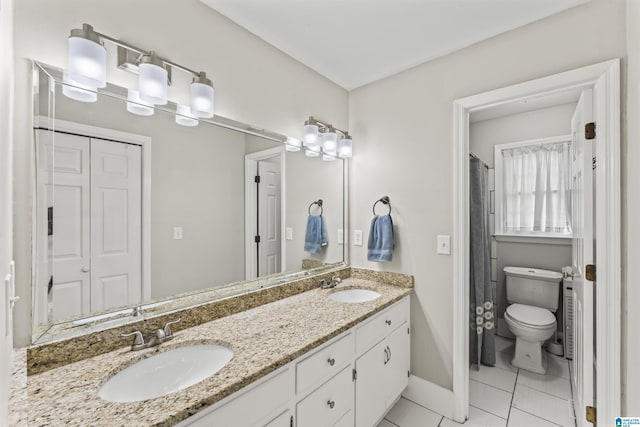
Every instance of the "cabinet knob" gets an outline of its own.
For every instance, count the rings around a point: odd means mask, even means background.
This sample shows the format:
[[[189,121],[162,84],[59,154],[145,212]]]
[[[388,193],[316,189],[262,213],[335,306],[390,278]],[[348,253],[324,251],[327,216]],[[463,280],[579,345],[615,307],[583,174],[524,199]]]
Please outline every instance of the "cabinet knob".
[[[385,323],[390,326],[392,322],[390,321],[392,320],[385,320]]]
[[[81,268],[81,271],[84,273],[86,273],[90,271],[90,268],[88,267],[85,267]]]
[[[333,358],[329,358],[327,361],[330,366],[334,366],[335,362],[335,359]]]
[[[327,400],[327,404],[331,410],[332,409],[333,409],[335,405],[335,401],[331,400],[329,400],[328,402]]]

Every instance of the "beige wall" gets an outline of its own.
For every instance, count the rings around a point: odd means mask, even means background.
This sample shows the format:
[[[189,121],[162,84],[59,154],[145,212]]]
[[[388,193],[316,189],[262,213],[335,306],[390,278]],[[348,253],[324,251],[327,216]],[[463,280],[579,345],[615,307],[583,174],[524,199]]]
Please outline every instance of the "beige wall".
[[[14,4],[13,0],[0,0],[0,7],[0,282],[2,286],[0,293],[0,425],[7,425],[7,405],[9,385],[9,374],[11,370],[11,365],[10,361],[12,356],[11,333],[9,333],[9,339],[5,338],[5,330],[11,326],[6,323],[6,302],[4,289],[4,279],[10,270],[10,263],[12,259],[12,162],[13,134],[13,115],[12,111],[14,62],[13,57],[14,42],[13,35],[13,14]]]
[[[28,59],[35,59],[64,69],[66,62],[66,42],[70,29],[77,28],[84,22],[92,24],[97,31],[149,49],[154,49],[161,55],[197,70],[205,70],[214,82],[216,90],[216,113],[237,120],[285,134],[298,135],[304,119],[310,115],[325,118],[341,128],[347,125],[347,95],[346,91],[228,20],[196,0],[161,0],[115,1],[53,0],[45,2],[34,0],[21,0],[16,6],[15,26],[16,30],[16,137],[18,141],[15,152],[15,237],[14,250],[17,263],[19,292],[22,297],[17,312],[16,345],[26,345],[29,341],[31,306],[30,278],[31,182],[32,172],[30,63]],[[108,80],[120,84],[133,84],[131,75],[109,68]],[[175,84],[171,90],[169,98],[184,102],[185,94]]]
[[[626,139],[624,133],[621,155],[622,175],[622,242],[622,280],[623,284],[622,295],[622,357],[623,413],[633,417],[640,413],[640,352],[640,334],[637,329],[640,324],[640,289],[634,274],[630,270],[630,266],[637,265],[640,259],[640,224],[638,212],[640,212],[640,169],[637,164],[640,156],[640,4],[637,0],[627,0],[627,70],[623,75],[626,79],[626,92],[623,91],[622,103],[624,112],[626,105],[626,114],[623,114],[623,133],[626,129]]]
[[[496,37],[449,55],[350,92],[349,110],[350,130],[357,140],[351,171],[350,221],[352,229],[366,229],[371,216],[371,203],[383,194],[391,196],[397,230],[397,244],[393,262],[383,264],[370,263],[366,259],[366,247],[351,247],[351,261],[354,266],[404,272],[415,275],[416,297],[412,299],[412,373],[447,388],[452,389],[452,282],[453,264],[450,256],[436,255],[436,235],[453,233],[453,183],[452,104],[455,99],[625,55],[625,0],[594,0],[589,3]]]

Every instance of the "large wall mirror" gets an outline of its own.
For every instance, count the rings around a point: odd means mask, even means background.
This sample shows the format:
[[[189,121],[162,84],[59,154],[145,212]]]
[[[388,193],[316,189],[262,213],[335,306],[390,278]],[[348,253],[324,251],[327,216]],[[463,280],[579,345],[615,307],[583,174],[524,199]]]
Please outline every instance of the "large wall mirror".
[[[84,92],[65,84],[61,70],[34,63],[34,108],[35,180],[33,244],[33,342],[43,342],[132,316],[160,311],[205,298],[218,298],[271,285],[294,276],[321,272],[345,262],[343,235],[345,212],[345,161],[338,159],[323,162],[322,156],[308,157],[303,150],[295,152],[285,151],[286,137],[220,117],[191,123],[188,117],[176,117],[175,103],[155,108],[127,102],[127,89],[112,85],[98,92]],[[326,237],[306,231],[310,215],[315,222],[320,214]],[[90,98],[84,102],[72,98]]]

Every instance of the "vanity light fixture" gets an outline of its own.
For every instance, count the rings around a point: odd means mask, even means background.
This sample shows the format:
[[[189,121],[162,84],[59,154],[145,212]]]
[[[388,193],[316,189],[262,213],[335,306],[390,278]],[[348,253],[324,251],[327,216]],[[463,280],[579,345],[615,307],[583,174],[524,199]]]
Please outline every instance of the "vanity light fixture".
[[[198,118],[192,114],[191,114],[189,105],[178,104],[176,109],[175,122],[183,126],[192,127],[197,126],[199,123]]]
[[[137,115],[146,116],[150,116],[154,114],[154,108],[153,104],[147,102],[141,99],[140,95],[138,91],[133,89],[128,89],[127,104],[127,110],[132,113]]]
[[[94,88],[102,88],[106,86],[107,53],[104,45],[105,41],[112,43],[118,47],[118,65],[121,69],[138,75],[138,86],[139,96],[143,102],[158,105],[163,105],[167,103],[168,86],[171,82],[172,69],[176,69],[194,76],[190,88],[190,112],[194,117],[211,118],[214,114],[214,92],[213,85],[204,72],[197,72],[191,69],[160,57],[153,51],[148,51],[95,31],[91,25],[84,23],[81,29],[72,29],[68,41],[68,68],[69,78],[73,81]]]
[[[93,102],[97,101],[97,95],[96,88],[86,85],[78,83],[69,78],[68,72],[64,70],[63,77],[62,93],[66,96],[72,99],[83,102]]]
[[[291,137],[287,137],[287,139],[285,143],[285,147],[287,151],[295,152],[300,151],[302,143],[303,142],[299,139]]]
[[[316,146],[311,146],[305,147],[305,155],[308,157],[316,157],[320,155],[321,147],[318,145],[314,145]]]
[[[320,150],[313,147],[322,147],[323,159],[329,161],[334,160],[338,157],[343,158],[352,158],[352,139],[348,132],[335,128],[330,124],[317,120],[311,116],[304,122],[303,133],[303,140],[307,156],[317,156]],[[340,141],[338,146],[338,134],[340,134]]]

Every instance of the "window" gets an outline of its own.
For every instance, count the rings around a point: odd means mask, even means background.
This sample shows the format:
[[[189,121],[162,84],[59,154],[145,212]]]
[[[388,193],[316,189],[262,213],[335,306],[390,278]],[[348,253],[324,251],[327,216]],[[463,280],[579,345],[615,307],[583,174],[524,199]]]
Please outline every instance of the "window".
[[[556,137],[507,144],[495,145],[496,213],[496,235],[520,235],[554,237],[571,237],[571,136]]]

